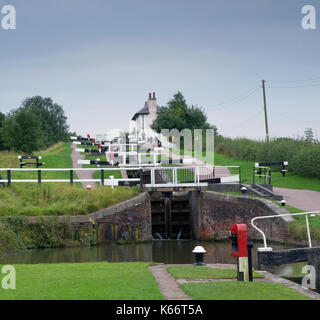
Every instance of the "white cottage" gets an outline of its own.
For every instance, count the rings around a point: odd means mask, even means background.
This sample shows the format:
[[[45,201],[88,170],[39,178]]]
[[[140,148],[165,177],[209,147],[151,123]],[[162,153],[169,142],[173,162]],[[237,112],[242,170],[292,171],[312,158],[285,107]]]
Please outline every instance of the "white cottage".
[[[159,112],[160,108],[157,104],[155,95],[154,91],[153,94],[149,93],[149,97],[147,101],[145,103],[144,107],[134,114],[133,119],[131,120],[135,122],[135,133],[137,137],[142,139],[149,138],[153,138],[157,135],[156,134],[151,128],[151,126],[153,122],[157,117],[157,113]]]

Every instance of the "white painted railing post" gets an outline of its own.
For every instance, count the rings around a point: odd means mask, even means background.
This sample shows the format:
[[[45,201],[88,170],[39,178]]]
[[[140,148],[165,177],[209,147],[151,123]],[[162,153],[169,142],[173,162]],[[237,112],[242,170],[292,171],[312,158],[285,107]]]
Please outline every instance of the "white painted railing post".
[[[312,248],[312,244],[311,240],[310,231],[309,225],[308,214],[306,214],[306,223],[307,231],[308,239],[309,247]]]
[[[152,168],[151,171],[151,184],[153,188],[155,185],[155,168]]]
[[[111,181],[112,189],[114,188],[114,176],[109,176],[109,177]]]
[[[177,168],[174,168],[174,173],[173,171],[174,175],[174,185],[178,185],[177,170]]]

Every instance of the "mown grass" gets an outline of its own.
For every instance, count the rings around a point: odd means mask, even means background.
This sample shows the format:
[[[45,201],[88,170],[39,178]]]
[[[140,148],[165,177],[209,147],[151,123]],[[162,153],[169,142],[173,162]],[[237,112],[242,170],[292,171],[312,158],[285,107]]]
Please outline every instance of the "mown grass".
[[[137,187],[118,187],[113,189],[110,187],[101,187],[92,190],[88,190],[79,186],[70,186],[65,184],[51,183],[45,183],[40,186],[34,183],[24,184],[17,183],[8,188],[0,189],[0,216],[11,215],[37,216],[48,215],[66,215],[87,214],[110,206],[117,203],[121,202],[138,195],[139,191]]]
[[[0,290],[0,300],[7,300],[88,300],[162,300],[163,298],[158,288],[158,286],[152,274],[148,269],[149,263],[138,262],[132,263],[111,263],[101,262],[99,263],[74,263],[15,265],[17,282],[15,290]]]
[[[42,156],[40,162],[45,163],[39,168],[72,168],[73,166],[71,156],[72,149],[71,148],[71,143],[67,142],[60,142],[44,150],[35,153],[33,155]],[[20,168],[18,157],[19,154],[14,152],[0,152],[0,168]],[[69,179],[69,172],[49,171],[51,172],[42,172],[42,179]],[[19,172],[11,171],[11,179],[37,179],[37,172]],[[7,178],[7,171],[0,171],[3,179]],[[27,169],[36,168],[36,165],[28,165],[23,167]],[[32,162],[35,160],[26,160],[26,162]],[[76,174],[74,172],[74,178],[76,178]]]
[[[179,279],[235,279],[237,276],[237,271],[234,269],[227,269],[213,268],[202,266],[201,267],[197,266],[173,266],[166,269],[174,278]],[[253,276],[256,278],[263,278],[263,276],[256,272],[253,272]]]
[[[197,300],[311,300],[311,299],[290,288],[280,284],[261,282],[249,282],[227,281],[229,282],[199,283],[187,283],[180,286],[192,299]]]
[[[286,172],[286,176],[284,178],[280,172],[271,172],[271,183],[273,186],[286,188],[301,189],[309,190],[320,191],[320,179],[311,177],[306,177],[295,174],[290,172]],[[209,152],[208,157],[202,156],[198,156],[199,160],[206,161],[211,164],[215,164],[217,166],[241,166],[241,182],[245,184],[253,184],[253,173],[254,161],[247,161],[234,158],[215,152],[214,154]],[[264,179],[262,178],[256,177],[256,183],[264,183]],[[230,169],[230,172],[234,174],[238,174],[238,169]],[[185,151],[185,154],[191,155],[191,152]],[[175,150],[174,153],[179,153],[179,151]]]

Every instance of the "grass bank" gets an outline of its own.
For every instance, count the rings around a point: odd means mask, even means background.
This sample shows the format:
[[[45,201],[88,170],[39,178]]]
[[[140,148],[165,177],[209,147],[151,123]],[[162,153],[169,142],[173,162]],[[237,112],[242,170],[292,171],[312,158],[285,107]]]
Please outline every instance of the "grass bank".
[[[273,172],[271,175],[271,183],[273,186],[286,188],[301,189],[309,190],[320,191],[320,178],[302,176],[291,172],[287,172],[284,178],[280,172]],[[253,171],[254,161],[248,161],[235,158],[217,152],[213,153],[209,153],[207,157],[199,156],[199,160],[206,161],[211,164],[215,164],[217,166],[241,166],[241,182],[245,184],[253,184]],[[230,172],[236,174],[238,173],[238,169],[230,169]],[[256,183],[263,183],[263,179],[256,178]],[[191,155],[191,152],[186,151],[185,154]],[[177,154],[180,152],[175,149],[175,153]]]
[[[40,161],[44,164],[39,168],[72,168],[73,166],[71,156],[72,151],[71,147],[71,143],[67,142],[60,142],[44,150],[35,153],[34,151],[34,155],[43,157]],[[18,157],[19,154],[14,152],[0,152],[0,168],[20,168]],[[42,179],[69,179],[69,172],[53,172],[42,172]],[[11,179],[37,179],[37,171],[33,172],[11,172]],[[0,171],[3,179],[7,178],[7,171]],[[35,168],[35,165],[28,165],[23,168]]]
[[[51,183],[45,183],[40,186],[35,183],[23,184],[17,183],[8,188],[0,189],[0,216],[46,216],[69,215],[86,214],[108,207],[112,205],[129,199],[139,194],[139,189],[136,187],[118,187],[113,189],[110,187],[99,187],[93,190],[87,190],[79,186],[71,186],[67,184]]]
[[[167,267],[167,271],[176,279],[234,279],[237,277],[237,273],[236,269],[227,269],[213,268],[202,266],[204,267],[199,268],[199,266],[174,266],[170,267]],[[263,278],[263,276],[256,272],[253,273],[254,278]]]
[[[148,269],[149,263],[135,262],[137,263],[72,263],[21,265],[15,265],[17,281],[15,290],[0,290],[0,299],[17,300],[63,300],[67,299],[74,300],[146,300],[162,300],[163,298],[160,292],[152,274]]]
[[[307,240],[307,236],[306,219],[304,215],[302,216],[295,216],[295,221],[291,222],[289,227],[290,235],[296,240]],[[312,217],[309,216],[309,220],[308,218],[309,223],[311,239],[320,242],[320,215],[316,215]],[[294,213],[299,213],[304,212],[306,211],[290,206],[286,205],[285,207],[289,212]]]
[[[260,282],[245,282],[231,281],[225,282],[206,283],[187,283],[180,286],[192,299],[197,300],[311,300],[311,299],[286,286],[279,284]]]

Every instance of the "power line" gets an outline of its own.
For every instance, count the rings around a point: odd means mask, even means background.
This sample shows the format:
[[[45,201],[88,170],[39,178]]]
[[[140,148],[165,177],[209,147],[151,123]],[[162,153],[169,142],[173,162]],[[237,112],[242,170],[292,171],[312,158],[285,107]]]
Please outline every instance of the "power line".
[[[288,117],[287,115],[280,113],[277,111],[273,111],[273,113],[280,115],[280,116],[289,120],[298,122],[311,123],[319,124],[320,122],[320,121],[307,120],[292,118],[293,117]]]
[[[217,106],[221,106],[214,109],[212,110],[215,111],[226,108],[242,101],[246,99],[250,96],[254,94],[255,92],[259,90],[259,88],[261,87],[257,86],[248,91],[247,94],[243,95],[241,95],[230,100],[228,104],[227,102],[218,104]]]
[[[299,86],[268,86],[268,88],[305,88],[312,87],[316,87],[320,86],[320,83],[318,84],[303,85]]]
[[[305,79],[291,80],[287,80],[277,81],[271,80],[267,82],[281,83],[285,83],[300,82],[315,81],[320,80],[320,77],[316,77],[312,78]]]

